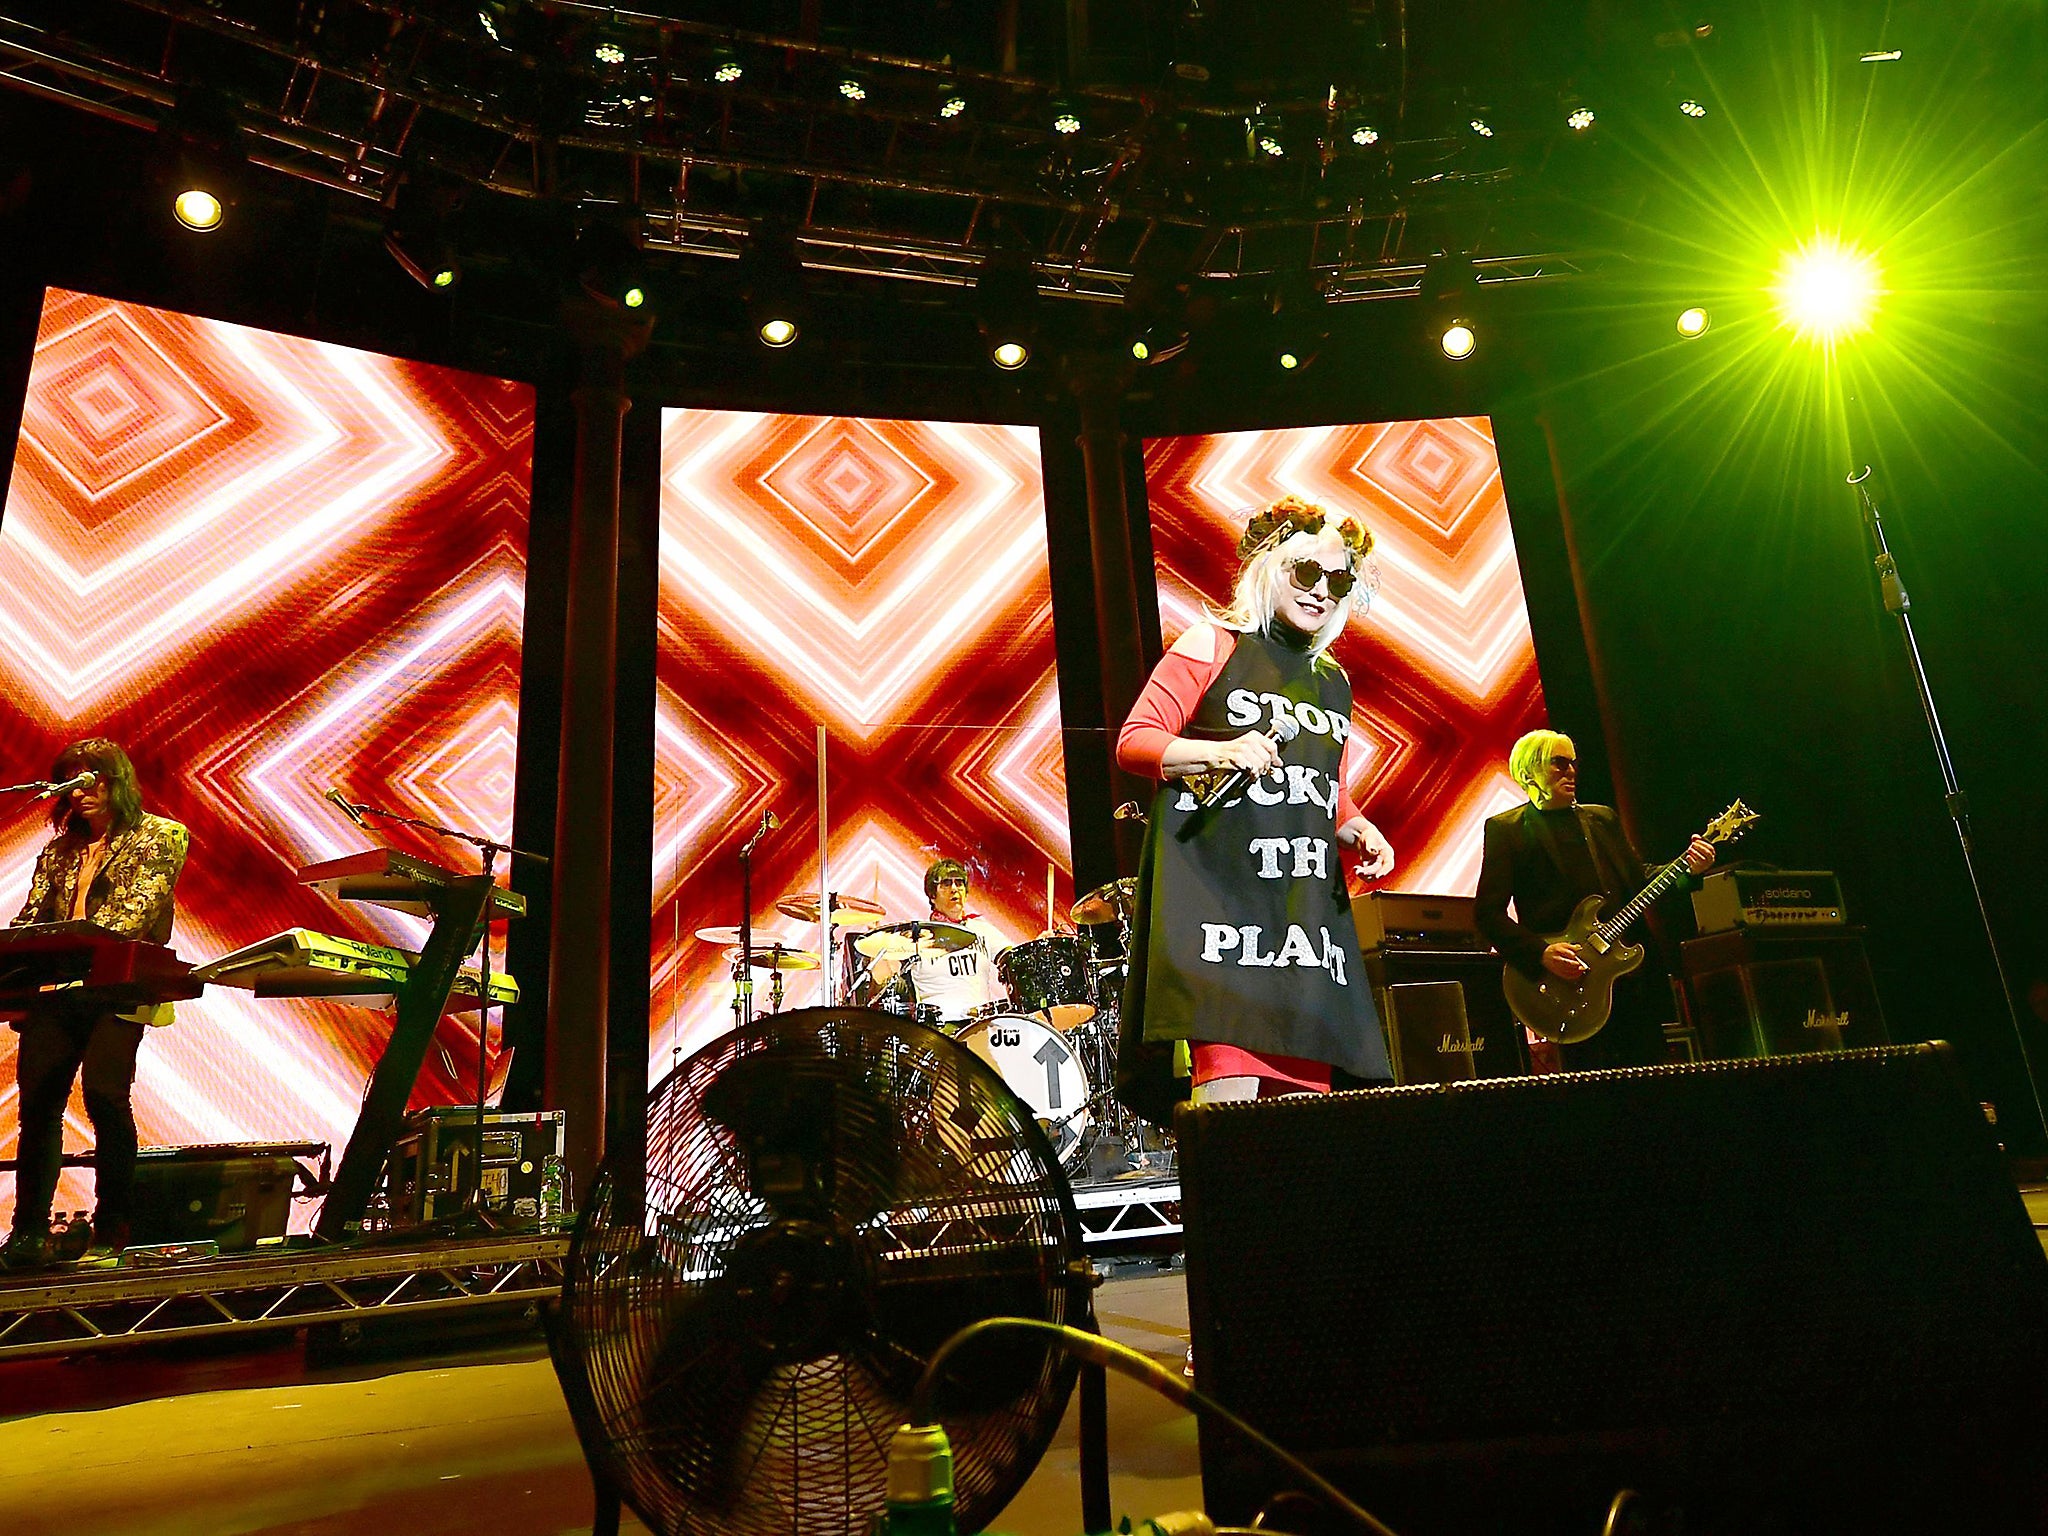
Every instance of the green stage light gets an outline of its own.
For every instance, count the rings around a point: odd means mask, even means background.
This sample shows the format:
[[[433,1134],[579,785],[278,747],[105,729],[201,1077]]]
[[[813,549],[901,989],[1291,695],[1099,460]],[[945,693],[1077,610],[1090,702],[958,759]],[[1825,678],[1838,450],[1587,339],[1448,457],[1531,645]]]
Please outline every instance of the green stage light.
[[[1446,327],[1440,336],[1440,347],[1445,356],[1453,360],[1461,360],[1470,356],[1476,348],[1476,335],[1470,325],[1462,320],[1456,320]]]
[[[646,295],[643,289],[637,286],[627,287],[622,296],[622,302],[626,308],[637,309],[643,306],[646,301]]]
[[[1692,338],[1701,335],[1709,328],[1711,321],[1708,311],[1701,307],[1695,306],[1683,310],[1677,318],[1676,327],[1681,337]]]
[[[192,187],[180,191],[173,200],[174,215],[183,226],[196,232],[208,232],[220,226],[224,218],[224,208],[220,199],[203,188]]]
[[[1132,341],[1130,348],[1130,352],[1133,359],[1141,363],[1149,360],[1151,356],[1151,348],[1143,338]]]
[[[1277,361],[1281,369],[1292,372],[1301,366],[1301,360],[1298,354],[1291,350],[1283,350],[1279,353]]]
[[[1781,258],[1771,290],[1782,324],[1808,340],[1825,346],[1868,328],[1882,291],[1880,269],[1872,256],[1831,236],[1818,235]]]

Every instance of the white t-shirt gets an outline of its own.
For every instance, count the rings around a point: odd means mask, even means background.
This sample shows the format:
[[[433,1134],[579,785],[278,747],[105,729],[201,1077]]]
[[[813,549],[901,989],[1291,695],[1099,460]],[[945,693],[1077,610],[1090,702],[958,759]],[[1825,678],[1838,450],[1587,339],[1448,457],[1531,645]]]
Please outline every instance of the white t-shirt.
[[[975,944],[944,954],[920,953],[907,962],[919,1002],[937,1007],[942,1019],[950,1021],[966,1018],[975,1008],[1006,998],[995,971],[994,960],[1010,947],[1010,940],[980,915],[970,915],[957,924],[976,934]]]

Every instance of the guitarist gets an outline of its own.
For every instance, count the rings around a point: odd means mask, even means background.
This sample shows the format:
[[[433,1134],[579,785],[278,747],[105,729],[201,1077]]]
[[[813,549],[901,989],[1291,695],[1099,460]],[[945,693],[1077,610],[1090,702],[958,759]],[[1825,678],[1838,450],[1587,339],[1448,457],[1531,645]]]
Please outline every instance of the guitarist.
[[[1475,903],[1476,924],[1506,961],[1534,978],[1541,969],[1575,980],[1586,967],[1568,943],[1545,943],[1544,935],[1564,930],[1578,901],[1595,892],[1608,896],[1607,911],[1630,899],[1656,867],[1644,864],[1611,807],[1577,803],[1577,753],[1569,736],[1538,729],[1522,736],[1510,751],[1509,773],[1526,791],[1530,803],[1489,818],[1485,824],[1482,863]],[[1609,1024],[1589,1040],[1558,1048],[1568,1071],[1658,1064],[1663,1061],[1661,982],[1648,964],[1618,982]],[[1695,836],[1683,856],[1689,872],[1698,876],[1714,864],[1714,846]]]

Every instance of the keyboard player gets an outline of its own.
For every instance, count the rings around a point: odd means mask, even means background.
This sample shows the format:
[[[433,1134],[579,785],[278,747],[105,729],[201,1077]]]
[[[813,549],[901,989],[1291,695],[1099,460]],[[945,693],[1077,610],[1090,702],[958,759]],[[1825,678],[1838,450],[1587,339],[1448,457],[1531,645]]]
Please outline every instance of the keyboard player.
[[[51,1000],[16,1026],[21,1036],[16,1057],[20,1130],[13,1232],[0,1252],[0,1268],[35,1268],[49,1261],[49,1216],[61,1165],[63,1116],[74,1078],[82,1076],[84,1102],[94,1132],[96,1190],[89,1261],[108,1262],[126,1245],[137,1148],[131,1093],[137,1054],[147,1028],[172,1021],[168,1002],[117,1014]],[[119,745],[102,737],[69,744],[57,757],[50,777],[59,784],[89,774],[91,781],[56,798],[50,817],[55,834],[38,855],[26,900],[13,925],[70,920],[91,921],[125,938],[168,944],[174,920],[174,892],[189,847],[189,833],[180,823],[144,812],[133,762]]]

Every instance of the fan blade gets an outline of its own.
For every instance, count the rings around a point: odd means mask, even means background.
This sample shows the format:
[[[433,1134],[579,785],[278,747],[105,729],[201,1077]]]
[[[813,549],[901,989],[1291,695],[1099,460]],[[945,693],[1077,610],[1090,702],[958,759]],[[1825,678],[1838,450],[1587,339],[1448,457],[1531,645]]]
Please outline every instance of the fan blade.
[[[878,1255],[870,1264],[875,1283],[870,1305],[872,1332],[857,1351],[863,1365],[906,1402],[926,1363],[949,1336],[972,1323],[996,1316],[1056,1318],[1054,1298],[1066,1283],[1056,1255],[1036,1245],[1013,1242],[942,1254],[903,1249]],[[983,1340],[950,1379],[945,1401],[960,1408],[998,1405],[1040,1377],[1049,1346],[1042,1340],[1018,1333]]]
[[[632,1406],[619,1438],[644,1450],[683,1496],[711,1509],[728,1509],[742,1487],[744,1448],[739,1435],[755,1401],[775,1369],[769,1354],[747,1334],[731,1284],[721,1278],[703,1287],[692,1303],[670,1313],[641,1380],[624,1397]]]

